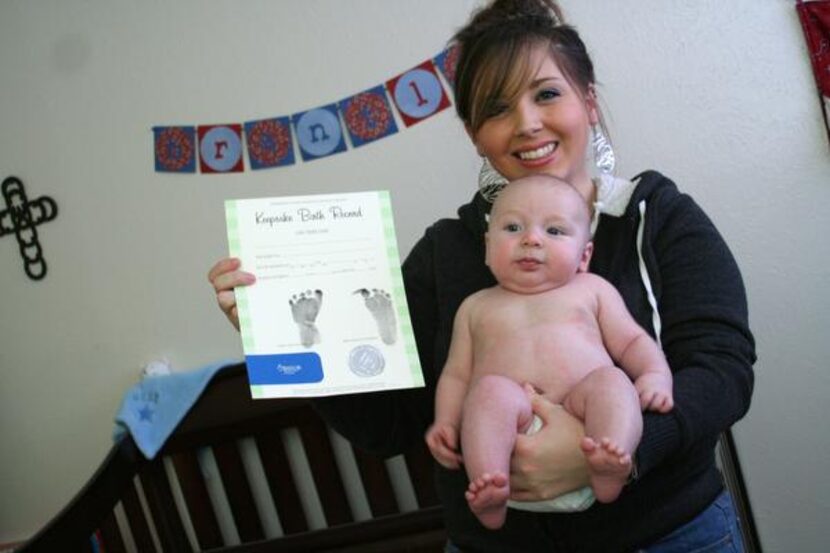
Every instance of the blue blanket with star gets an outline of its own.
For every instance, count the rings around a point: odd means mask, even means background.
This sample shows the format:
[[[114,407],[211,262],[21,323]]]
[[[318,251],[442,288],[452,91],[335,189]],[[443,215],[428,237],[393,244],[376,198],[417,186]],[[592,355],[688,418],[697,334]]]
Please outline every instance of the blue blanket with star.
[[[116,425],[113,437],[116,441],[129,432],[145,457],[149,459],[153,459],[177,426],[200,396],[211,379],[224,367],[237,363],[239,361],[224,361],[190,371],[176,372],[169,374],[147,376],[126,392],[115,418]]]

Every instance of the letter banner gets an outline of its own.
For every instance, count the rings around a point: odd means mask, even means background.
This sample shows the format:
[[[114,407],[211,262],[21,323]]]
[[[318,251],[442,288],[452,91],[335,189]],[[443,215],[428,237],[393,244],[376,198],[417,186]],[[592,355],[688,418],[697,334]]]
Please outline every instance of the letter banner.
[[[288,116],[272,116],[240,123],[190,126],[154,126],[155,172],[197,173],[197,162],[201,174],[245,172],[245,150],[251,171],[297,164],[296,145],[301,160],[307,162],[359,147],[398,133],[402,121],[407,128],[449,107],[451,101],[446,91],[454,87],[459,46],[451,44],[444,51],[394,78],[336,102]]]
[[[291,117],[303,161],[309,161],[332,155],[347,150],[338,114],[336,104],[331,104],[303,112],[297,113]]]
[[[407,128],[437,113],[450,105],[449,99],[440,82],[432,60],[427,60],[418,66],[390,80],[385,84]]]
[[[295,164],[294,151],[289,117],[276,117],[268,119],[246,122],[244,126],[250,166],[254,170]]]
[[[229,124],[227,125],[204,125],[198,127],[200,162],[200,169],[202,173],[219,173],[240,172],[244,170],[242,151],[241,124]]]
[[[826,130],[830,139],[830,0],[815,0],[807,2],[799,0],[796,7],[803,28],[816,81],[822,101],[823,114]]]
[[[164,127],[159,126],[153,127],[154,137],[155,171],[160,172],[195,173],[196,167],[195,128],[191,126],[170,126]]]
[[[397,127],[382,84],[339,102],[339,108],[353,146],[358,147],[398,132]]]
[[[438,67],[448,84],[454,89],[455,85],[456,71],[460,46],[456,43],[454,43],[445,50],[436,56],[433,60],[434,64]]]

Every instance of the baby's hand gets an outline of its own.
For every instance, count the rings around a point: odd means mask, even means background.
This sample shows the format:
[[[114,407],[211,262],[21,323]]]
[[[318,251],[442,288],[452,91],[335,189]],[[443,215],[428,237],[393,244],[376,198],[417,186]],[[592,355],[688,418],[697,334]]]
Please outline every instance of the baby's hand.
[[[434,423],[427,432],[425,438],[427,444],[434,458],[443,466],[450,469],[458,469],[462,461],[462,457],[458,452],[458,430],[453,426],[448,424]]]
[[[673,406],[672,385],[672,378],[670,373],[656,372],[647,373],[637,378],[634,384],[639,396],[642,409],[655,411],[665,413],[671,410]]]

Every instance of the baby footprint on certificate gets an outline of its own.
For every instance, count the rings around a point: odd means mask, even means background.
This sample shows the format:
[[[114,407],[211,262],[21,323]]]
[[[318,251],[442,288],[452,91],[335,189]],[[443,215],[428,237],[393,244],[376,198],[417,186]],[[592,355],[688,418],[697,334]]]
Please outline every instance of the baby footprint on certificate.
[[[372,315],[376,322],[381,339],[386,345],[391,345],[396,342],[397,334],[397,327],[393,304],[390,295],[382,290],[361,288],[353,293],[361,295],[368,310]]]
[[[320,342],[320,335],[319,331],[315,325],[315,321],[321,307],[323,292],[318,289],[313,292],[309,289],[303,293],[293,295],[289,302],[294,322],[298,325],[300,340],[303,346],[307,347]]]

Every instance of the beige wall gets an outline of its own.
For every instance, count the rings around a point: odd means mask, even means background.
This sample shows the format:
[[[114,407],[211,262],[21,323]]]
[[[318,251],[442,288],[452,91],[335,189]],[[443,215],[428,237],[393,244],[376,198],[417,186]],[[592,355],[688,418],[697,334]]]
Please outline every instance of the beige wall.
[[[50,274],[40,283],[26,279],[13,236],[0,241],[0,543],[26,537],[58,510],[86,480],[109,447],[112,419],[122,394],[149,360],[166,356],[178,370],[241,354],[239,341],[216,310],[204,273],[226,250],[222,203],[225,198],[378,188],[392,189],[402,251],[407,251],[428,223],[453,211],[473,190],[478,160],[451,111],[375,144],[327,159],[281,169],[228,176],[175,176],[153,173],[152,125],[235,122],[315,108],[379,83],[437,53],[475,1],[391,2],[387,0],[203,2],[42,1],[4,0],[0,7],[0,176],[21,176],[30,196],[51,195],[61,211],[40,233]],[[787,0],[605,2],[600,0],[561,0],[592,50],[623,175],[654,167],[670,175],[705,207],[729,242],[744,271],[759,354],[755,400],[749,416],[736,426],[736,436],[764,547],[769,551],[821,551],[830,504],[830,484],[822,469],[830,455],[830,434],[822,430],[830,388],[827,296],[822,287],[829,280],[826,212],[830,204],[830,152],[793,3]]]

